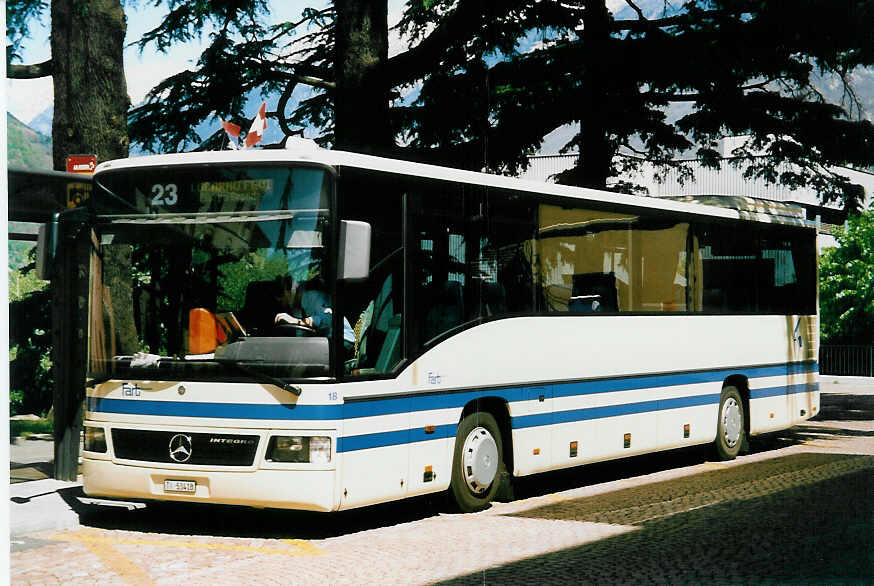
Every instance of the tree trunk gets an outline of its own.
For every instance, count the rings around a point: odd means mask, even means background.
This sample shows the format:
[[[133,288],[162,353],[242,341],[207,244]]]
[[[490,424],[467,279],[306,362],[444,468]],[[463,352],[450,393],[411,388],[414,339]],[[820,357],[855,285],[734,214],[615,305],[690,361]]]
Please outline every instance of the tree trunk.
[[[66,156],[73,154],[96,154],[99,161],[128,157],[128,142],[126,116],[129,105],[123,63],[123,46],[126,24],[120,0],[51,0],[51,42],[54,90],[53,149],[53,165],[56,170],[66,170]],[[75,480],[77,476],[79,447],[86,368],[86,334],[88,330],[87,307],[88,266],[81,264],[92,244],[83,242],[82,234],[69,236],[64,242],[52,286],[54,290],[53,341],[55,453],[54,474],[57,479]],[[131,299],[117,300],[112,305],[117,327],[136,340]],[[104,258],[104,262],[113,266],[113,258]]]
[[[580,133],[581,131],[578,170],[576,179],[579,186],[601,189],[605,189],[607,179],[610,175],[613,153],[608,136],[608,126],[606,102],[608,91],[610,72],[606,70],[604,56],[609,49],[608,45],[610,33],[610,16],[604,0],[586,0],[585,5],[583,38],[584,44],[582,86],[583,97],[581,107]]]
[[[129,104],[123,62],[123,49],[126,21],[120,0],[51,0],[52,30],[51,40],[54,88],[53,163],[56,170],[66,170],[66,156],[73,154],[97,154],[98,162],[128,157],[129,148],[126,117]],[[131,352],[136,350],[136,331],[133,319],[133,302],[129,295],[125,298],[113,300],[115,327],[125,349]],[[105,263],[113,270],[128,274],[131,260],[110,251]]]
[[[393,137],[389,122],[389,88],[381,72],[388,56],[388,33],[387,2],[383,0],[364,1],[358,0],[335,0],[336,18],[335,64],[336,74],[336,88],[334,98],[335,130],[335,148],[360,152],[385,153],[393,148]]]
[[[126,23],[120,0],[51,0],[52,33],[51,38],[54,89],[53,150],[53,165],[56,170],[66,170],[66,156],[73,154],[96,154],[99,161],[128,157],[128,142],[126,116],[129,104],[123,66],[123,47]]]

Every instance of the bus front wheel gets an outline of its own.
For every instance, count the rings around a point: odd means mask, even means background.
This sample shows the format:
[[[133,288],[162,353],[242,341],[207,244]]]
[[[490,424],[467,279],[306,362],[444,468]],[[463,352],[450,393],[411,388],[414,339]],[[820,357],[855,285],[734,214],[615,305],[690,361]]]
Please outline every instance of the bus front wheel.
[[[744,423],[745,419],[743,403],[740,393],[734,386],[727,386],[722,389],[719,407],[717,434],[715,446],[718,457],[723,460],[732,460],[738,455],[745,440],[745,434]]]
[[[475,412],[466,416],[459,425],[456,440],[450,488],[451,494],[460,512],[473,512],[485,509],[498,492],[504,470],[502,438],[497,423],[491,414],[484,412]]]

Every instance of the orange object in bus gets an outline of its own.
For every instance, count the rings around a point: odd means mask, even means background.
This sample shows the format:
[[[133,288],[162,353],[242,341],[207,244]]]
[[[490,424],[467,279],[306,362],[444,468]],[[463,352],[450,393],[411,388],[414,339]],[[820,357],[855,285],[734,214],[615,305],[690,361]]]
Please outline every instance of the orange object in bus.
[[[214,352],[217,346],[217,333],[216,320],[214,314],[208,310],[203,308],[195,308],[190,310],[189,315],[189,354],[203,354]]]

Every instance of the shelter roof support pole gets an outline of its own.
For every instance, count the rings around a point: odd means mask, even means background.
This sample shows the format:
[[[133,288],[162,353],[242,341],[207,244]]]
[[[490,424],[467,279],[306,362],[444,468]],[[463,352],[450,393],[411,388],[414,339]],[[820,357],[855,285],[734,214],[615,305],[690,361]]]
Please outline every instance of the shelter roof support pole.
[[[87,355],[87,347],[88,241],[80,225],[60,225],[75,233],[61,234],[57,260],[52,281],[53,367],[55,378],[53,397],[54,425],[54,478],[73,482],[77,479],[80,448]]]

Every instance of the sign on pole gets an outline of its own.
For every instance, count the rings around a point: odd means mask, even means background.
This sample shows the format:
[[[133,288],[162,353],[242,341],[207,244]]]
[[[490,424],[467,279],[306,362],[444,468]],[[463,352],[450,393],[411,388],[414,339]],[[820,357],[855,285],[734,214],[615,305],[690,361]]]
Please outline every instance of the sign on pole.
[[[77,173],[90,175],[94,173],[97,163],[97,156],[92,154],[77,154],[75,155],[68,155],[66,162],[66,171],[70,173]]]
[[[92,175],[96,169],[97,159],[97,155],[83,155],[68,155],[66,162],[66,169],[68,173],[73,173],[87,175]],[[73,208],[84,204],[90,198],[91,188],[90,183],[68,183],[66,190],[66,208]]]

